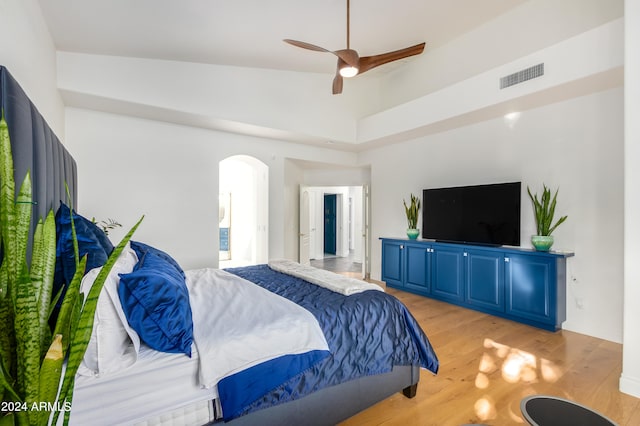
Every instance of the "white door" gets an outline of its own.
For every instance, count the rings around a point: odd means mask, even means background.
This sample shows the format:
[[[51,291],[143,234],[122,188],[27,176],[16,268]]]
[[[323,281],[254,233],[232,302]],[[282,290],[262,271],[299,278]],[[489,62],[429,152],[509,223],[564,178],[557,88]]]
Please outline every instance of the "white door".
[[[371,267],[370,262],[371,243],[370,238],[370,189],[368,185],[364,185],[362,189],[362,238],[363,252],[362,272],[363,278],[368,279],[370,278]]]
[[[309,192],[308,188],[301,186],[300,193],[299,225],[299,263],[306,265],[310,265],[310,237]]]

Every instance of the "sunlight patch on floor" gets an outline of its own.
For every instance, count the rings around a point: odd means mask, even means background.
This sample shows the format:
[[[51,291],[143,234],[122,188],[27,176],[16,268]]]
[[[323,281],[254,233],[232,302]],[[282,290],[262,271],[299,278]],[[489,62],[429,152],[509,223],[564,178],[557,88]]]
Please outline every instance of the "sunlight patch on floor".
[[[552,362],[546,359],[537,357],[531,353],[499,343],[487,337],[484,341],[485,352],[480,360],[475,382],[475,386],[479,389],[487,389],[491,384],[490,374],[500,371],[500,377],[507,383],[515,384],[520,382],[533,383],[541,381],[553,383],[559,379],[559,368]],[[476,401],[474,407],[475,413],[481,421],[491,420],[496,417],[496,410],[495,405],[490,397],[482,397]]]

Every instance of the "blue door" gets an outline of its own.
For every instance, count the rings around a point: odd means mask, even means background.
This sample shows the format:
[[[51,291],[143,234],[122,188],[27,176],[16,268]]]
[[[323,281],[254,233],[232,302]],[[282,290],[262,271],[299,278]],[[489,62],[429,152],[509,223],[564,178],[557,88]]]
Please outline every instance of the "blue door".
[[[555,264],[556,260],[548,257],[517,254],[510,254],[506,264],[505,276],[506,296],[505,307],[506,313],[525,319],[552,324],[560,324],[564,318],[557,321],[556,314],[557,298],[555,282],[556,276]],[[564,312],[565,301],[561,300],[561,305]]]
[[[482,309],[486,309],[499,312],[504,312],[504,256],[502,252],[497,252],[468,249],[466,259],[466,303]]]
[[[324,253],[335,255],[336,253],[336,236],[337,228],[336,224],[337,216],[337,196],[334,194],[326,194],[324,197]]]
[[[434,297],[450,302],[459,303],[464,301],[464,269],[463,265],[464,259],[464,250],[456,246],[444,246],[436,248],[432,254],[432,285],[431,292]]]
[[[383,240],[382,245],[382,280],[388,285],[392,287],[403,288],[403,270],[404,261],[403,256],[404,244],[397,241]]]
[[[422,244],[405,244],[405,251],[406,277],[405,284],[407,288],[417,291],[422,294],[430,294],[430,289],[431,259],[430,252],[431,248]]]

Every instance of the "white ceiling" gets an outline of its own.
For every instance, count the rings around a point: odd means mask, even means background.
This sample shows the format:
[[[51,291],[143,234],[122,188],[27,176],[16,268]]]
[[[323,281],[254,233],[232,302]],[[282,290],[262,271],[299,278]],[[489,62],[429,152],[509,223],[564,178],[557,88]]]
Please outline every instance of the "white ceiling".
[[[346,48],[346,0],[61,0],[38,0],[57,49],[65,51],[215,64],[325,73],[334,73],[335,58],[325,53],[307,51],[284,43],[281,39],[292,38],[334,50]],[[426,41],[428,50],[444,44],[460,35],[525,2],[520,0],[351,0],[351,46],[362,56],[375,55]],[[377,68],[377,73],[399,66],[401,62]]]

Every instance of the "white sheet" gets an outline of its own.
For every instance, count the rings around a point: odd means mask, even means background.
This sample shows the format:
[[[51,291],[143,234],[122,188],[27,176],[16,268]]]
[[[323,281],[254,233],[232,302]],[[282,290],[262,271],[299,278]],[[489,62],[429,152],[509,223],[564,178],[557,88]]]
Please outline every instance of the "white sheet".
[[[118,425],[130,425],[194,402],[211,400],[218,397],[216,388],[206,389],[200,386],[198,378],[198,366],[199,362],[197,351],[193,350],[192,359],[182,354],[171,354],[158,352],[143,345],[140,349],[137,362],[131,367],[114,374],[101,377],[83,376],[77,375],[70,421],[71,425],[113,426]]]
[[[369,290],[373,290],[384,291],[384,289],[378,285],[331,272],[304,265],[290,260],[279,259],[269,261],[268,266],[272,269],[307,281],[335,292],[343,294],[347,296]]]
[[[190,295],[194,329],[194,343],[200,356],[199,380],[201,384],[208,387],[216,385],[220,379],[257,364],[283,355],[304,353],[313,350],[329,350],[323,333],[316,319],[309,311],[290,301],[237,276],[221,270],[207,269],[186,271],[186,279]]]

